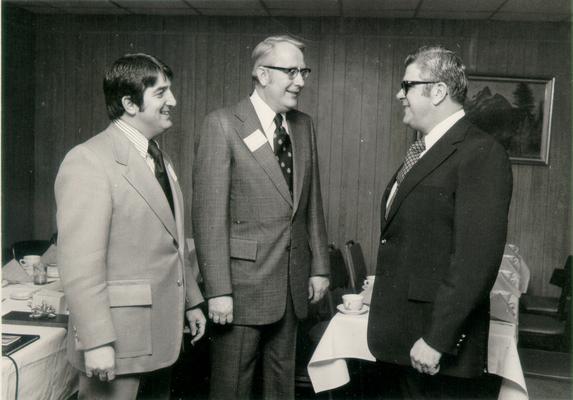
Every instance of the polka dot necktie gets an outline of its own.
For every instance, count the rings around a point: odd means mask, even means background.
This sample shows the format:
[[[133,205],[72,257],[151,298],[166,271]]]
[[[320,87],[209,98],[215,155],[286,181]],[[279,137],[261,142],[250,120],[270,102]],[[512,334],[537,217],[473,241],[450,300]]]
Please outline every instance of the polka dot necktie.
[[[397,176],[396,180],[399,186],[401,184],[406,175],[419,159],[420,155],[425,149],[425,143],[423,137],[412,144],[408,150],[402,167]]]
[[[289,188],[291,195],[293,190],[293,168],[292,147],[290,138],[282,124],[283,117],[280,113],[275,115],[274,122],[276,126],[274,136],[274,152]]]

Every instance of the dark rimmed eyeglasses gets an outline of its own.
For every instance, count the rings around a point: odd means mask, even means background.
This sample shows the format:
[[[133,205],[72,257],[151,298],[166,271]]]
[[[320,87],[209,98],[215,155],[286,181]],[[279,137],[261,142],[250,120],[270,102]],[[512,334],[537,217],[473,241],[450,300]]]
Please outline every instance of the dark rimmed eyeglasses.
[[[288,78],[291,80],[295,79],[296,76],[300,73],[300,74],[303,79],[307,79],[312,69],[308,68],[299,68],[297,67],[289,68],[273,66],[269,66],[263,65],[262,67],[280,71],[288,75]]]
[[[402,89],[404,93],[404,95],[406,95],[408,91],[412,86],[424,84],[432,84],[439,83],[439,81],[402,81],[400,84]]]

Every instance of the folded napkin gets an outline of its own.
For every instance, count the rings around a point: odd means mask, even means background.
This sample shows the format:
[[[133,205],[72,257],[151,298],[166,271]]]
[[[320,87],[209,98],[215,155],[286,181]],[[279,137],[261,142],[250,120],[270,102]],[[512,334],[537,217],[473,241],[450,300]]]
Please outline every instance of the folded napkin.
[[[507,244],[505,247],[504,253],[500,269],[515,285],[515,286],[521,293],[525,293],[527,290],[530,278],[530,271],[528,266],[519,252],[519,248],[512,244]]]
[[[517,323],[518,319],[518,298],[510,293],[492,292],[490,295],[490,314],[491,318],[511,323]]]
[[[56,249],[57,249],[55,245],[52,244],[41,257],[42,264],[43,263],[47,265],[54,264],[58,263],[57,262]]]
[[[2,267],[2,280],[5,280],[11,283],[24,283],[33,281],[33,276],[28,274],[20,264],[19,262],[13,259],[6,264]]]

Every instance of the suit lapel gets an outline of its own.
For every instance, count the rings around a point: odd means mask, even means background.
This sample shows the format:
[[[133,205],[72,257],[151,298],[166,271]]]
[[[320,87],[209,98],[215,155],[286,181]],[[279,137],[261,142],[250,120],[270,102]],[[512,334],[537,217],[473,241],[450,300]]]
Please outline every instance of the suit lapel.
[[[293,113],[287,113],[287,122],[289,126],[289,133],[292,145],[293,161],[293,174],[294,172],[293,181],[293,215],[295,214],[298,207],[303,185],[305,160],[305,153],[303,148],[304,140],[302,136],[304,133],[304,127],[300,125],[300,120],[293,117]]]
[[[119,129],[112,127],[110,132],[114,142],[116,162],[125,166],[123,174],[126,179],[142,197],[157,216],[171,235],[177,239],[177,231],[174,217],[172,213],[168,202],[159,184],[147,165],[145,161],[137,152],[133,146],[131,146],[129,141]]]
[[[396,194],[391,206],[386,223],[387,226],[389,221],[394,217],[402,202],[408,195],[424,178],[441,164],[456,151],[456,144],[464,139],[468,126],[466,119],[462,118],[443,136],[435,143],[432,147],[412,168],[405,177]]]
[[[180,246],[185,244],[184,219],[184,206],[183,195],[179,185],[177,177],[173,168],[173,164],[170,158],[163,152],[171,188],[173,195],[175,216],[175,220],[177,232],[177,239],[180,245]]]
[[[401,167],[399,167],[395,173],[393,175],[385,189],[381,202],[381,228],[383,232],[385,226],[387,222],[386,215],[387,211],[386,209],[389,197],[391,193],[391,191],[396,179],[396,177]]]
[[[267,142],[254,151],[248,150],[269,177],[281,195],[292,208],[293,202],[287,184],[272,149]],[[264,136],[264,132],[255,111],[249,98],[246,98],[237,105],[236,111],[236,115],[243,124],[236,130],[243,141],[250,135],[258,129]]]

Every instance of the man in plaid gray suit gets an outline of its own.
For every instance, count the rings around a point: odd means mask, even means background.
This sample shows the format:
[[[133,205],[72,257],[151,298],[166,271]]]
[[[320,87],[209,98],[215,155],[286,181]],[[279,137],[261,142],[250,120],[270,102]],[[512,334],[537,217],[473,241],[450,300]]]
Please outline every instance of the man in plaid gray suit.
[[[250,394],[255,366],[260,360],[263,378],[262,389],[264,398],[294,399],[294,368],[297,320],[306,316],[308,303],[319,301],[327,289],[329,271],[327,241],[320,188],[316,142],[313,123],[309,116],[294,109],[310,71],[304,63],[303,43],[286,36],[265,38],[253,51],[254,64],[252,72],[255,89],[251,95],[232,107],[215,111],[207,116],[196,144],[196,156],[193,171],[193,223],[199,266],[204,279],[210,319],[215,323],[212,335],[211,399],[247,398]]]

